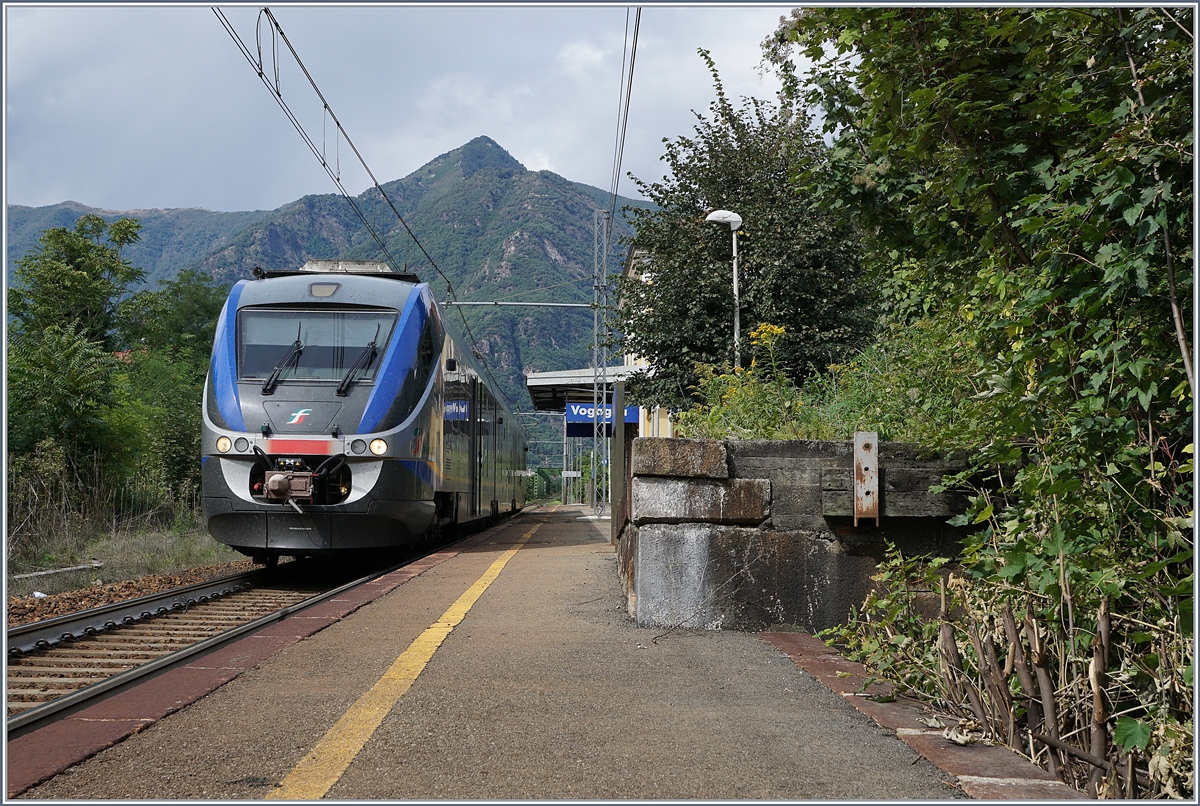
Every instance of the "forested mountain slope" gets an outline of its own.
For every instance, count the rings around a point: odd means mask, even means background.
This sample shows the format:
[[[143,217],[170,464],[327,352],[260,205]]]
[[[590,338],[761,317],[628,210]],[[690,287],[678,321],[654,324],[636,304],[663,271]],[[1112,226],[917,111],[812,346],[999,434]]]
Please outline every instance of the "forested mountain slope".
[[[46,229],[57,227],[71,228],[82,215],[94,214],[110,222],[123,217],[136,217],[143,225],[139,242],[128,246],[123,255],[146,272],[146,283],[153,286],[158,280],[172,278],[182,269],[192,265],[203,256],[224,246],[242,230],[269,215],[271,211],[215,212],[197,208],[132,210],[120,211],[93,208],[74,201],[67,202],[38,208],[15,205],[7,205],[8,222],[7,273],[11,284],[16,260],[37,248],[39,235]]]
[[[385,184],[384,190],[452,285],[459,300],[592,302],[593,211],[607,204],[607,192],[568,180],[549,171],[529,171],[490,138],[481,137],[438,157],[408,176]],[[126,257],[146,271],[149,282],[171,277],[184,268],[200,269],[229,284],[248,276],[255,265],[269,270],[296,268],[309,258],[383,259],[383,252],[348,203],[339,194],[310,195],[271,211],[220,213],[198,210],[96,211],[73,202],[42,208],[9,206],[9,265],[36,245],[38,233],[50,226],[70,226],[82,213],[95,212],[108,220],[131,215],[143,222],[141,241],[127,249]],[[468,309],[463,310],[481,353],[508,397],[523,411],[530,408],[522,373],[587,366],[591,339],[591,312],[584,309],[524,308]],[[415,244],[374,187],[355,200],[395,261],[432,284],[439,300],[446,300],[446,284]],[[608,268],[616,272],[623,252],[617,240],[630,232],[618,213]],[[626,198],[617,205],[642,204]],[[462,318],[452,317],[462,331]]]

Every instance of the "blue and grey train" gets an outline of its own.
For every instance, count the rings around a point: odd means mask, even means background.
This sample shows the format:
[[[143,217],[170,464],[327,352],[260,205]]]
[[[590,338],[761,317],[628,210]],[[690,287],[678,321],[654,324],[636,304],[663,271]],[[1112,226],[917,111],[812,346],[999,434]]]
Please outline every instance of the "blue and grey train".
[[[254,271],[254,279],[239,281],[232,289],[219,318],[203,400],[202,509],[206,527],[214,539],[266,564],[282,555],[307,556],[409,545],[432,529],[498,518],[521,508],[525,502],[525,437],[523,428],[487,380],[425,285],[413,275],[391,272],[386,264],[363,261],[310,261],[297,271]]]

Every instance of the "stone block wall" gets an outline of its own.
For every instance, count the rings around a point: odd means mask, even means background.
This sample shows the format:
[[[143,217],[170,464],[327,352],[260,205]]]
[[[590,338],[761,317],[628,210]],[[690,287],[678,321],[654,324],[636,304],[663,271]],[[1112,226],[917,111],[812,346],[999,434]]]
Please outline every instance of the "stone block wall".
[[[881,519],[853,527],[853,443],[808,441],[728,441],[640,438],[632,442],[631,521],[623,530],[618,544],[618,557],[628,610],[640,626],[754,630],[791,623],[813,631],[840,624],[866,596],[887,539],[911,554],[926,553],[954,556],[961,534],[944,521],[965,508],[965,498],[956,494],[928,495],[928,487],[962,466],[952,459],[922,457],[911,445],[879,444]]]

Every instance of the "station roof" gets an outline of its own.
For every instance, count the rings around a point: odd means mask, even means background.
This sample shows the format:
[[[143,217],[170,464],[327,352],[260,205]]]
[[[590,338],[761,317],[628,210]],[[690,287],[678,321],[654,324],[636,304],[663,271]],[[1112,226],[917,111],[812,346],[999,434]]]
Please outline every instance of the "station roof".
[[[526,384],[535,409],[539,411],[565,412],[567,403],[593,403],[594,370],[590,368],[579,369],[537,373],[532,373],[526,376]],[[647,367],[621,365],[606,368],[606,376],[609,383],[625,380],[631,375]],[[611,402],[612,392],[610,387],[605,403]]]

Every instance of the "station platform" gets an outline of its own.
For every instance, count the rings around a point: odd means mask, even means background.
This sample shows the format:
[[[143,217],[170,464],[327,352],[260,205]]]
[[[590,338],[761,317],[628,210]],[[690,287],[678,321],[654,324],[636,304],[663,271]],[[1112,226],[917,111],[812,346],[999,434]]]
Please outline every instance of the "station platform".
[[[583,507],[552,507],[523,513],[353,609],[307,637],[281,645],[193,702],[19,795],[36,799],[413,799],[604,799],[924,800],[967,797],[955,780],[764,639],[749,633],[636,628],[626,612],[606,522],[589,519]]]

